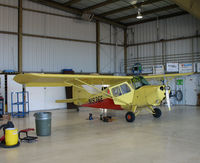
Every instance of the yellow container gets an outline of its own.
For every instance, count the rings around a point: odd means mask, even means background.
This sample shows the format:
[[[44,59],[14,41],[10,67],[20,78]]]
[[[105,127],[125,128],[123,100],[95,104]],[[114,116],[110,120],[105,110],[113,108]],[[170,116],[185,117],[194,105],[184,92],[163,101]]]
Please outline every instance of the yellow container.
[[[5,131],[5,144],[8,146],[12,146],[17,144],[18,142],[18,130],[14,128],[7,128]]]

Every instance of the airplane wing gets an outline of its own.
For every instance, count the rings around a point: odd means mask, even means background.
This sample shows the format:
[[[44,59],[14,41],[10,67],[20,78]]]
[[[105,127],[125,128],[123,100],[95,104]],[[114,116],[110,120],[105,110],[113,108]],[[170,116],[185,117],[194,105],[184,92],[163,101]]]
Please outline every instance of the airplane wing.
[[[48,74],[30,73],[26,73],[24,74],[19,74],[14,77],[14,80],[19,83],[21,84],[25,84],[27,87],[31,87],[35,86],[40,87],[50,87],[61,86],[65,87],[75,85],[83,85],[87,84],[96,85],[113,85],[121,83],[126,81],[132,79],[132,76],[122,76],[102,75],[88,75],[68,74]],[[175,74],[171,74],[155,75],[150,75],[142,76],[147,79],[151,78],[155,78],[174,77],[188,75],[192,75],[193,73],[179,73]]]
[[[166,74],[152,75],[148,75],[142,76],[147,79],[155,78],[159,78],[172,77],[185,76],[195,74],[193,73],[176,73],[174,74]]]
[[[35,86],[40,87],[40,86],[45,87],[66,86],[64,87],[75,85],[86,85],[83,83],[85,83],[93,85],[112,85],[120,83],[128,80],[132,78],[132,76],[122,76],[102,75],[91,75],[65,74],[48,74],[30,73],[26,73],[24,74],[19,74],[14,77],[14,80],[19,83],[21,84],[25,84],[27,87],[31,87]]]

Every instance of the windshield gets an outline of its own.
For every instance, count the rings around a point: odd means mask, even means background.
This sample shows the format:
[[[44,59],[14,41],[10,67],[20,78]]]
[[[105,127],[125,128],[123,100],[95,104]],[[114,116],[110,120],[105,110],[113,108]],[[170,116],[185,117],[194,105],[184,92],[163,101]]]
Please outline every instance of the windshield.
[[[149,85],[148,81],[141,76],[134,76],[132,79],[132,83],[135,89],[137,89],[145,85]]]

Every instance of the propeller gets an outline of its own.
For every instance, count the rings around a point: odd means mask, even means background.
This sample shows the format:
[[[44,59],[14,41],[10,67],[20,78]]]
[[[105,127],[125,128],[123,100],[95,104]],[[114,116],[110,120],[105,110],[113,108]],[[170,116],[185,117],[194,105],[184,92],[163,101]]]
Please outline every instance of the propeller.
[[[166,86],[165,89],[166,91],[165,90],[166,96],[166,97],[167,104],[169,111],[171,111],[170,100],[169,96],[170,90],[171,89],[166,89],[166,87],[170,87],[168,86]]]
[[[170,92],[170,86],[168,86],[168,81],[167,81],[165,85],[165,86],[166,100],[169,111],[171,111],[170,100],[170,96],[169,98],[170,94],[169,96]],[[164,82],[165,81],[168,79],[165,78]]]

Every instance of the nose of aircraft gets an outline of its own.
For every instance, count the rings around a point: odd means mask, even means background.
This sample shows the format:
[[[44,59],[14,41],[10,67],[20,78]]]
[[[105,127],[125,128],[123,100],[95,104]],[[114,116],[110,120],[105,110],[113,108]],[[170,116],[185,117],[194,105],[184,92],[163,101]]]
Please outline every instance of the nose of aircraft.
[[[163,86],[162,86],[160,86],[160,90],[162,90],[163,92],[164,88]]]
[[[171,110],[169,97],[170,91],[170,87],[168,86],[163,85],[161,86],[160,87],[161,92],[164,92],[164,96],[163,99],[166,98],[167,103],[169,111],[170,110]]]
[[[160,89],[161,91],[166,90],[170,90],[170,87],[168,86],[160,86]]]

